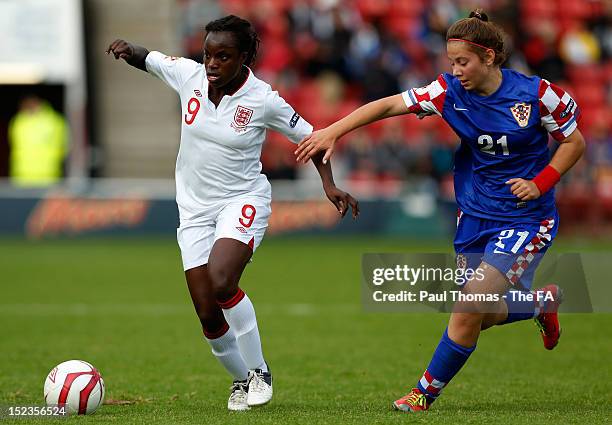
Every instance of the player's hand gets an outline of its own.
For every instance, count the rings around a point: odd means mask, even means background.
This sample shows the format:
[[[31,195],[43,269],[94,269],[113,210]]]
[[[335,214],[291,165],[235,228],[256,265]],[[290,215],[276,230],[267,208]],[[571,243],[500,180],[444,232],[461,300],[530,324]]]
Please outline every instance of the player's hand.
[[[126,41],[121,39],[117,39],[109,45],[106,51],[107,55],[111,53],[114,55],[115,59],[123,59],[127,61],[131,58],[134,53],[134,47],[130,43]]]
[[[323,129],[314,132],[300,141],[298,148],[294,153],[297,155],[296,161],[298,162],[307,163],[318,151],[326,151],[322,161],[324,165],[331,157],[333,153],[335,143],[337,139],[328,129]]]
[[[506,182],[507,186],[509,184],[513,185],[509,188],[513,194],[523,201],[533,200],[539,198],[541,194],[538,188],[534,182],[530,180],[526,180],[521,178],[512,178]]]
[[[352,215],[353,219],[357,218],[359,214],[359,205],[358,201],[349,194],[339,189],[336,186],[324,187],[324,189],[327,197],[334,205],[343,218],[350,207],[352,211]]]

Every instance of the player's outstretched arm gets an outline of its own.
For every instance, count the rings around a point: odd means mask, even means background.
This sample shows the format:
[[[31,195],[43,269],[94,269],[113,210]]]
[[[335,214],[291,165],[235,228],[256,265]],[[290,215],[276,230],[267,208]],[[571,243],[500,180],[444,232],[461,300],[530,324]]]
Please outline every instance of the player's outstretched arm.
[[[310,159],[318,152],[325,151],[323,159],[324,165],[333,153],[335,143],[339,138],[353,130],[360,127],[385,118],[410,113],[401,95],[398,94],[371,102],[357,109],[345,117],[326,128],[315,132],[303,139],[299,144],[298,148],[295,152],[298,162],[306,163]]]
[[[526,201],[538,198],[549,190],[559,181],[560,177],[572,167],[581,157],[585,150],[585,141],[583,136],[577,128],[570,136],[563,140],[553,156],[548,166],[532,180],[528,180],[521,178],[512,178],[505,183],[511,185],[510,189],[513,194],[523,201]]]
[[[323,152],[319,152],[313,156],[312,161],[320,175],[325,193],[328,198],[334,205],[343,218],[345,216],[350,207],[353,219],[357,218],[359,214],[359,202],[349,194],[336,187],[334,180],[330,162],[323,164]]]
[[[122,39],[117,39],[109,45],[106,51],[107,55],[111,53],[113,54],[116,60],[123,59],[130,65],[142,70],[146,72],[145,60],[149,52],[146,48],[132,44]]]

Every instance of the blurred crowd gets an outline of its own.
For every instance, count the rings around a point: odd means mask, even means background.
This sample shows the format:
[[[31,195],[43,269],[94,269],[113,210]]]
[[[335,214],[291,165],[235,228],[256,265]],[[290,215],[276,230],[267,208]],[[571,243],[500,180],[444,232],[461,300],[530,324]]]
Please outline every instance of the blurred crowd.
[[[483,8],[490,18],[505,30],[512,54],[506,66],[530,74],[536,74],[558,83],[573,95],[582,109],[581,129],[589,142],[586,158],[563,180],[563,187],[588,187],[612,198],[612,157],[612,134],[610,126],[612,115],[612,2],[604,0],[455,0],[415,0],[405,1],[383,0],[329,0],[178,0],[183,15],[181,30],[185,53],[196,60],[201,60],[203,25],[213,18],[232,13],[250,20],[256,27],[262,41],[256,65],[256,74],[274,86],[301,114],[318,128],[326,126],[363,103],[429,83],[441,72],[451,72],[445,49],[445,31],[452,22],[468,15],[475,5]],[[441,119],[433,118],[419,120],[413,115],[384,121],[355,132],[346,138],[334,160],[346,178],[356,181],[377,180],[391,183],[418,176],[424,176],[435,180],[442,193],[452,197],[452,157],[458,139]],[[295,165],[292,145],[278,135],[270,133],[262,158],[266,174],[272,178],[294,179],[301,172]]]

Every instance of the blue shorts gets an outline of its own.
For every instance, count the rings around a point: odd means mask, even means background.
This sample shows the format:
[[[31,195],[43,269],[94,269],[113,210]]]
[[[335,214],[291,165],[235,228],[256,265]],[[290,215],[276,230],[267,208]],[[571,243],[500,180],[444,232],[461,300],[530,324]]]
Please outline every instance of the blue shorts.
[[[544,254],[551,245],[553,240],[557,233],[559,220],[556,211],[554,216],[538,222],[513,222],[484,219],[464,214],[460,212],[457,221],[457,230],[454,243],[458,266],[462,266],[474,269],[483,261],[499,270],[516,289],[530,289],[532,285],[535,271]]]

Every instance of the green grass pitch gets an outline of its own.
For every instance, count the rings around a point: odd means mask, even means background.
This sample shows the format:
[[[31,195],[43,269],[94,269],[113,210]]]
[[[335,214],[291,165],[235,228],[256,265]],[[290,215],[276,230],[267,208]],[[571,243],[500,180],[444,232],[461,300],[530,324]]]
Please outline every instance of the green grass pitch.
[[[375,238],[271,238],[265,241],[244,274],[242,286],[256,306],[265,354],[275,376],[275,397],[270,405],[247,412],[226,412],[226,403],[230,379],[210,353],[192,308],[182,273],[177,245],[173,239],[132,239],[123,238],[30,242],[0,239],[0,405],[43,404],[42,387],[47,373],[54,365],[68,359],[82,359],[93,363],[100,371],[107,386],[106,399],[131,401],[130,405],[105,405],[93,416],[68,418],[66,423],[115,424],[310,424],[477,423],[581,424],[611,423],[612,409],[610,374],[612,314],[567,314],[561,317],[564,333],[559,346],[552,352],[545,351],[533,322],[529,321],[485,331],[473,356],[428,413],[411,416],[390,410],[392,400],[406,394],[423,372],[445,326],[447,314],[400,314],[364,313],[360,303],[360,257],[363,252],[450,251],[450,244],[421,243]],[[21,424],[48,420],[14,420]]]

